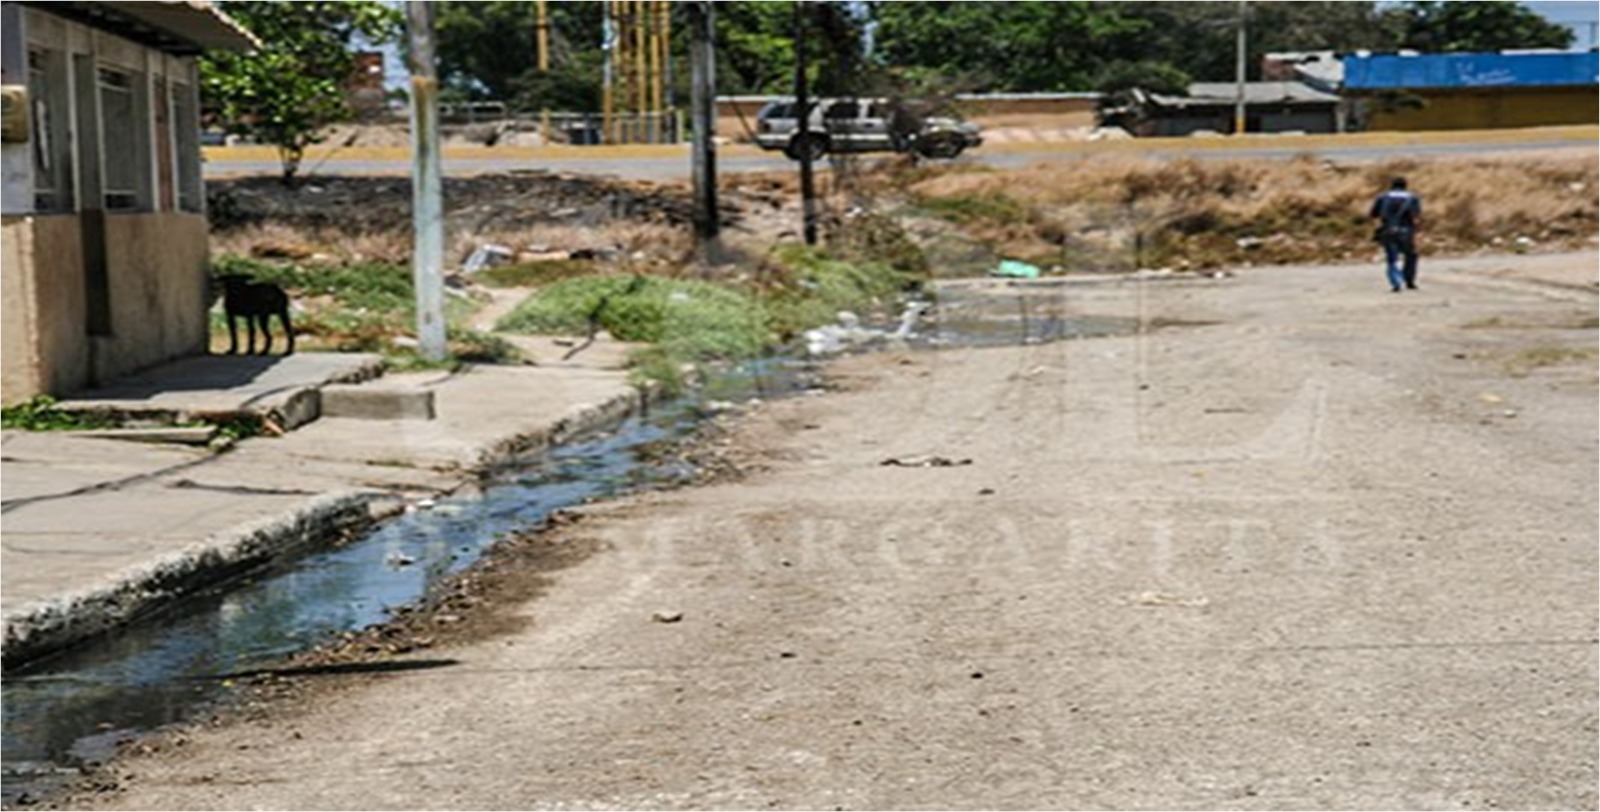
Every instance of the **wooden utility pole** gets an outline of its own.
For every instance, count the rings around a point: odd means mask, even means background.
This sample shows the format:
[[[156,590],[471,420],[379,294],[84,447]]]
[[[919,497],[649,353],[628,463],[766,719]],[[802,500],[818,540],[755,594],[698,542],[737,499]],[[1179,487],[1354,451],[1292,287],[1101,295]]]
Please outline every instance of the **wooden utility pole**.
[[[693,148],[691,154],[691,168],[694,201],[693,218],[699,255],[703,261],[716,261],[716,245],[720,229],[716,184],[716,154],[714,138],[715,74],[713,39],[713,3],[708,0],[690,0],[685,5],[690,27],[690,57],[691,63]]]
[[[442,178],[437,100],[438,84],[435,64],[431,4],[426,2],[406,2],[409,45],[408,57],[411,80],[411,126],[413,147],[414,231],[413,267],[419,354],[428,361],[443,361],[447,352],[443,300],[442,272],[444,236],[442,209]]]
[[[796,69],[795,84],[797,129],[794,143],[798,145],[803,213],[803,236],[806,245],[815,245],[817,241],[817,224],[816,197],[809,132],[810,106],[808,87],[806,44],[805,3],[801,0],[794,2],[794,33]]]

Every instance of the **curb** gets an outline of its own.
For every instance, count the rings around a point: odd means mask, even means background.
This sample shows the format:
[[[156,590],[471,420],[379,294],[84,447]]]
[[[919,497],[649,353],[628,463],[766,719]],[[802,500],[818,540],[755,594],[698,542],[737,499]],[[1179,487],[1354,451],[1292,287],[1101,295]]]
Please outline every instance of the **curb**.
[[[0,650],[0,669],[7,672],[161,612],[205,589],[217,587],[280,558],[329,545],[342,535],[367,530],[392,514],[378,504],[388,493],[377,490],[349,490],[320,495],[286,514],[252,521],[113,576],[104,585],[26,606],[5,617],[4,643]],[[539,454],[588,433],[611,427],[647,409],[661,394],[658,387],[646,387],[595,403],[578,405],[554,423],[479,446],[459,474],[467,478],[516,464],[522,457]]]
[[[464,472],[481,474],[514,465],[523,457],[545,453],[553,447],[569,442],[586,434],[612,427],[637,414],[645,412],[661,395],[657,387],[650,387],[644,391],[634,389],[626,394],[595,403],[579,405],[565,416],[546,426],[509,436],[481,447],[473,455]]]
[[[291,513],[250,522],[136,568],[117,574],[113,583],[24,607],[5,619],[4,643],[0,653],[0,669],[9,670],[159,612],[203,589],[215,587],[286,554],[322,544],[338,535],[367,527],[376,521],[371,504],[382,494],[375,491],[345,491],[319,496]]]

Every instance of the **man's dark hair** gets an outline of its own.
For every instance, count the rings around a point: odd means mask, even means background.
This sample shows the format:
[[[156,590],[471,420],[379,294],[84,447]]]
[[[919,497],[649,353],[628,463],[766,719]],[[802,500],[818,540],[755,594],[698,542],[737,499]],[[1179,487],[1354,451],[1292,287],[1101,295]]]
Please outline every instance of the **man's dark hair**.
[[[1391,182],[1390,189],[1403,190],[1407,188],[1407,182],[1405,178],[1401,177],[1396,177]]]

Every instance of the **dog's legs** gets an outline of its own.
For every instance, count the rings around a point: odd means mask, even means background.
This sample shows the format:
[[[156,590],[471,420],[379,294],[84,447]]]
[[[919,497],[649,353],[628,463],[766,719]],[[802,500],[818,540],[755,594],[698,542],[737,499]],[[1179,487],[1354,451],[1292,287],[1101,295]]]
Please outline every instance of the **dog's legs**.
[[[266,314],[261,314],[256,317],[263,338],[262,355],[270,354],[272,339],[270,327],[270,317]]]
[[[229,355],[237,354],[237,316],[227,313],[226,318],[228,325],[230,341],[228,352]]]
[[[286,307],[278,311],[278,316],[284,330],[286,341],[285,355],[293,354],[294,350],[295,338],[292,326],[290,320],[288,308]]]

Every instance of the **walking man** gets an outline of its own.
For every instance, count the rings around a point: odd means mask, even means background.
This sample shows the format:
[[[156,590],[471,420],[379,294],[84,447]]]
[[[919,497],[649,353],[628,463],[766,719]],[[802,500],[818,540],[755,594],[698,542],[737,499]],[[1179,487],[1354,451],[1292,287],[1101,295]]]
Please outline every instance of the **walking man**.
[[[1402,284],[1409,289],[1416,289],[1416,279],[1418,258],[1415,242],[1416,231],[1421,215],[1421,199],[1407,189],[1407,181],[1401,176],[1391,180],[1390,189],[1375,198],[1369,216],[1381,222],[1375,238],[1384,248],[1388,281],[1393,292],[1400,292]]]

